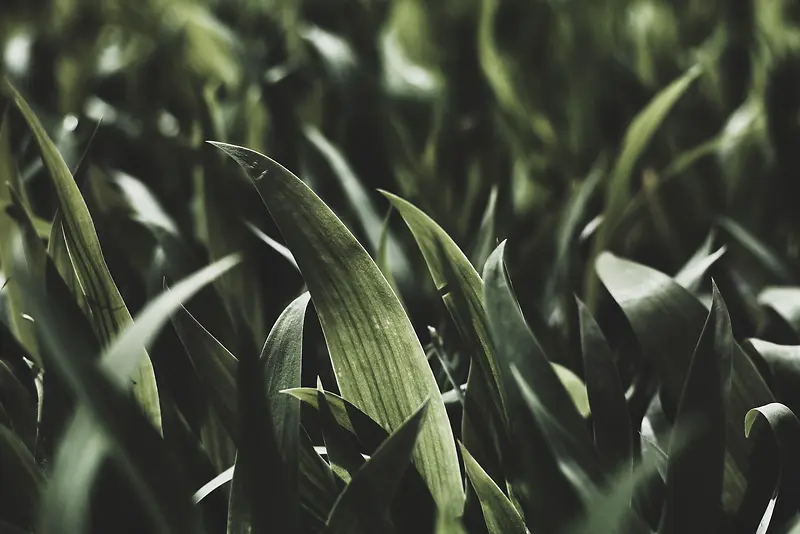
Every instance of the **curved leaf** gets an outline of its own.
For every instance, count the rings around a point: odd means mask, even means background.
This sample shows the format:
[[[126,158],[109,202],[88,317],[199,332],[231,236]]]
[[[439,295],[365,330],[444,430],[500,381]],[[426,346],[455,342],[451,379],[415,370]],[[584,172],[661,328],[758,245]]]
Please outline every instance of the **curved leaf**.
[[[353,436],[345,432],[338,423],[327,401],[325,393],[320,388],[317,392],[317,404],[320,417],[323,436],[331,469],[343,480],[347,483],[351,482],[352,476],[364,465],[364,459],[359,450],[359,446]]]
[[[272,328],[263,348],[260,360],[247,355],[240,360],[237,371],[240,426],[237,433],[238,445],[229,504],[228,534],[266,533],[272,529],[287,533],[298,532],[299,525],[298,508],[298,451],[300,432],[300,408],[298,400],[279,394],[282,389],[300,386],[303,332],[306,310],[310,299],[308,293],[304,293],[287,306]],[[268,479],[282,490],[264,502],[260,490]]]
[[[434,281],[461,335],[469,347],[474,347],[474,359],[489,380],[490,401],[498,408],[499,413],[503,413],[499,369],[490,337],[488,320],[484,309],[481,278],[466,256],[440,226],[421,210],[407,201],[387,192],[382,192],[401,215],[411,231],[422,253]]]
[[[614,470],[626,465],[632,466],[633,453],[632,442],[633,436],[629,410],[625,396],[625,392],[621,383],[608,342],[588,309],[580,300],[576,299],[579,313],[579,320],[586,384],[592,415],[595,445],[600,456],[607,468]]]
[[[498,482],[501,478],[499,465],[500,447],[495,442],[502,442],[506,417],[500,385],[500,377],[495,352],[490,336],[488,321],[484,307],[481,278],[466,256],[443,229],[425,213],[411,203],[387,192],[382,192],[404,219],[421,251],[432,277],[465,345],[470,348],[470,367],[466,397],[469,397],[462,422],[462,439],[481,463]]]
[[[7,112],[0,117],[0,265],[5,271],[5,277],[9,277],[9,266],[12,261],[12,228],[5,208],[12,203],[12,189],[24,194],[24,189],[15,166],[11,151],[10,124]],[[12,282],[5,290],[8,294],[7,304],[8,308],[7,313],[10,329],[12,333],[39,364],[36,338],[32,323],[24,319],[21,298],[16,284]]]
[[[605,252],[598,259],[596,266],[599,277],[622,309],[638,339],[643,352],[651,361],[663,387],[661,393],[662,407],[669,418],[674,414],[682,391],[695,345],[700,336],[707,312],[697,299],[668,276],[658,271],[615,256]],[[742,477],[747,470],[750,446],[740,431],[740,423],[749,407],[771,403],[773,396],[754,364],[737,343],[732,342],[731,371],[730,380],[723,376],[725,382],[732,384],[725,400],[727,416],[727,453],[724,490],[724,504],[727,511],[735,510],[744,493],[746,483]]]
[[[510,373],[518,392],[516,396],[509,396],[509,402],[520,402],[528,410],[517,409],[519,414],[514,417],[511,439],[517,446],[513,458],[504,458],[504,462],[510,463],[509,481],[514,489],[514,496],[519,502],[528,527],[534,532],[555,532],[567,525],[572,518],[583,512],[586,495],[591,494],[592,488],[571,458],[564,455],[558,456],[546,434],[540,419],[548,417],[539,398],[512,362]]]
[[[751,436],[753,432],[758,433],[759,421],[765,422],[764,428],[768,427],[770,431],[770,436],[774,444],[773,450],[777,449],[781,467],[779,477],[775,480],[776,484],[773,493],[777,499],[767,512],[759,525],[759,534],[766,532],[772,518],[778,517],[784,520],[795,515],[798,507],[797,502],[800,480],[800,464],[796,452],[800,446],[800,423],[794,413],[785,405],[778,403],[772,403],[752,409],[745,415],[744,430],[747,437]]]
[[[678,407],[667,463],[666,500],[663,518],[659,529],[659,533],[704,533],[716,531],[719,525],[725,456],[725,411],[721,366],[730,362],[731,344],[721,349],[729,354],[722,354],[716,348],[716,314],[724,311],[724,304],[712,306],[693,356]],[[721,299],[715,285],[714,301]],[[689,441],[683,446],[684,439]]]
[[[510,371],[511,366],[515,366],[523,379],[536,394],[544,411],[536,414],[536,418],[549,440],[560,445],[557,450],[574,459],[585,473],[597,483],[602,479],[597,457],[584,421],[558,375],[527,325],[512,289],[505,270],[504,256],[506,243],[504,240],[495,250],[487,261],[484,271],[484,288],[486,304],[493,337],[495,339],[504,382],[504,389],[507,399],[515,394]],[[509,421],[514,422],[520,416],[509,407]],[[528,409],[522,404],[517,404],[517,409]]]
[[[288,261],[293,267],[299,271],[299,268],[294,257],[289,249],[277,241],[272,238],[252,223],[246,221],[246,225],[254,235],[269,246]]]
[[[339,426],[348,431],[357,437],[368,454],[372,454],[389,435],[382,427],[362,411],[346,400],[333,393],[325,391],[324,395],[335,419]],[[318,390],[311,388],[292,388],[282,392],[292,396],[317,410],[319,406]]]
[[[644,109],[639,112],[627,129],[620,153],[606,185],[604,218],[594,242],[589,264],[591,265],[601,252],[607,249],[619,222],[623,219],[624,213],[631,199],[631,189],[630,184],[636,164],[667,115],[680,98],[700,75],[702,71],[699,65],[695,65],[657,94]],[[591,310],[596,305],[597,291],[597,278],[592,269],[587,269],[587,303]]]
[[[331,534],[344,533],[362,533],[385,532],[384,514],[388,511],[392,498],[400,485],[404,474],[409,465],[413,447],[421,431],[427,410],[427,400],[415,413],[394,432],[387,439],[356,474],[337,500],[328,518],[326,532]]]
[[[498,534],[513,533],[527,534],[527,530],[522,519],[512,503],[470,454],[462,444],[461,449],[467,475],[479,499],[489,534]]]
[[[796,287],[773,287],[766,287],[758,296],[758,300],[759,304],[772,308],[789,324],[797,335],[800,336],[800,288]]]
[[[194,504],[197,504],[214,491],[232,480],[234,471],[234,467],[232,466],[221,473],[205,484],[199,489],[195,493],[192,498]]]
[[[328,347],[337,381],[342,395],[388,430],[395,430],[430,396],[430,423],[423,428],[414,453],[414,461],[440,507],[450,514],[461,515],[463,490],[453,435],[435,379],[411,324],[397,298],[371,258],[331,210],[300,180],[282,166],[257,152],[227,144],[213,143],[243,166],[251,178],[295,257],[310,291]]]
[[[309,292],[304,292],[287,306],[274,325],[261,352],[261,362],[265,384],[264,389],[267,396],[279,449],[283,457],[286,470],[286,490],[290,496],[290,506],[296,506],[297,496],[297,473],[300,424],[300,404],[297,400],[282,394],[283,390],[300,386],[301,374],[304,324],[310,297]]]
[[[230,351],[196,320],[186,308],[182,306],[171,318],[172,324],[204,386],[215,410],[219,413],[221,421],[232,437],[238,434],[238,414],[236,376],[239,361]]]
[[[705,242],[701,246],[674,277],[674,281],[691,292],[696,292],[700,285],[705,274],[708,270],[726,251],[726,247],[722,246],[716,251],[712,253],[710,249],[713,241],[714,235],[712,231],[708,236]]]
[[[17,90],[5,78],[1,88],[9,95],[26,120],[39,146],[43,160],[51,176],[63,214],[68,244],[73,257],[77,275],[86,294],[90,309],[93,326],[101,339],[108,345],[126,328],[132,323],[132,318],[107,267],[92,219],[85,202],[75,181],[62,157],[36,116]],[[136,363],[138,367],[134,390],[134,394],[155,428],[161,431],[161,413],[156,382],[152,365],[146,352],[142,351]]]

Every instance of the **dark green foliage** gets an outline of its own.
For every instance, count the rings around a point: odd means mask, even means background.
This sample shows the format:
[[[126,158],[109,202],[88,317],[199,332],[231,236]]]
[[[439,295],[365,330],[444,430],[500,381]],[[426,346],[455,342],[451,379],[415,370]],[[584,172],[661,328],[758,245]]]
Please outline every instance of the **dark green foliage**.
[[[0,19],[0,533],[355,533],[518,534],[797,532],[800,507],[800,237],[797,204],[800,170],[800,12],[792,1],[606,0],[601,2],[502,0],[143,0],[5,1]]]

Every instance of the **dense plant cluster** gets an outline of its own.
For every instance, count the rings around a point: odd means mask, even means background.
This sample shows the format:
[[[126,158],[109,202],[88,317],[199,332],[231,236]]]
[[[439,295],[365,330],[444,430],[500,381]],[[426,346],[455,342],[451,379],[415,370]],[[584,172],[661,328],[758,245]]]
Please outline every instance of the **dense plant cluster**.
[[[11,0],[0,12],[0,533],[433,533],[437,534],[800,533],[800,255],[800,223],[794,206],[800,187],[800,21],[793,2],[703,1],[351,0]]]

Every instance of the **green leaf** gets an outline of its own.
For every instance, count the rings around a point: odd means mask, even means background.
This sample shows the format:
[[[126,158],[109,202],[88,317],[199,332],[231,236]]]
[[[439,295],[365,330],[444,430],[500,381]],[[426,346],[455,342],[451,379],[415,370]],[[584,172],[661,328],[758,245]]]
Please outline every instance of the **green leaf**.
[[[235,462],[229,508],[228,533],[265,532],[272,526],[286,532],[297,532],[299,527],[298,505],[299,501],[298,486],[300,435],[300,406],[297,400],[279,393],[283,390],[300,386],[304,322],[310,295],[306,292],[289,304],[276,321],[264,345],[258,362],[247,359],[238,364],[238,385],[233,383],[233,391],[239,390],[239,409],[242,425],[234,431],[239,438],[239,448]],[[268,479],[281,488],[280,495],[263,503],[258,489]],[[265,421],[264,412],[270,413],[270,418]],[[218,344],[215,351],[225,348]]]
[[[105,433],[97,431],[96,423],[87,410],[80,410],[72,421],[65,436],[59,442],[59,446],[54,461],[54,468],[45,492],[41,510],[40,527],[42,534],[54,533],[66,531],[77,533],[88,532],[87,525],[90,521],[90,505],[92,494],[89,490],[96,479],[104,460],[109,455],[111,444]],[[75,488],[87,489],[75,492]]]
[[[622,220],[626,208],[631,199],[631,182],[636,165],[658,129],[672,108],[702,72],[700,65],[695,65],[658,93],[644,109],[639,112],[627,129],[621,150],[606,186],[605,197],[605,209],[603,222],[595,239],[589,265],[592,265],[601,252],[609,247],[618,223]],[[592,269],[587,269],[587,303],[591,310],[596,304],[598,279]]]
[[[293,267],[299,271],[299,268],[295,259],[290,250],[286,247],[266,234],[261,229],[249,222],[245,222],[246,225],[254,235],[273,249],[286,259]]]
[[[232,466],[221,473],[205,484],[199,489],[195,493],[192,498],[194,504],[198,504],[209,495],[216,490],[232,480],[234,471],[234,467]]]
[[[772,518],[779,517],[783,519],[795,515],[797,511],[798,485],[800,481],[800,464],[796,452],[800,446],[800,423],[794,413],[785,405],[778,403],[772,403],[752,409],[746,414],[744,424],[745,435],[750,438],[753,433],[760,435],[767,427],[770,431],[768,435],[773,444],[769,453],[778,455],[780,466],[780,471],[774,479],[775,485],[771,495],[777,496],[777,501],[760,522],[758,533],[766,532]]]
[[[313,517],[320,526],[324,525],[339,494],[339,489],[329,465],[317,454],[309,437],[304,430],[300,432],[299,453],[299,468],[300,472],[299,485],[299,491],[302,508],[307,512],[307,516]]]
[[[11,247],[13,231],[12,222],[6,212],[6,207],[13,202],[11,193],[12,189],[18,192],[24,192],[23,186],[18,175],[11,152],[10,137],[10,126],[7,114],[0,117],[0,265],[8,279],[12,257]],[[34,359],[39,365],[38,351],[33,324],[23,318],[24,310],[17,285],[12,280],[5,290],[8,294],[7,304],[8,308],[7,313],[11,332]]]
[[[238,359],[195,319],[185,307],[181,307],[171,318],[172,324],[197,372],[201,382],[221,421],[232,437],[238,435],[238,414],[236,376],[238,365]]]
[[[350,482],[353,476],[364,464],[364,459],[359,450],[359,445],[352,435],[345,432],[339,425],[330,407],[327,402],[325,392],[318,388],[317,395],[318,399],[317,404],[320,417],[323,436],[331,469],[346,483]]]
[[[0,469],[2,470],[3,482],[0,486],[0,518],[20,527],[31,528],[36,524],[39,507],[40,495],[45,483],[45,479],[29,450],[10,429],[0,424]]]
[[[326,161],[342,189],[345,197],[358,218],[373,254],[378,252],[382,236],[382,218],[375,208],[369,193],[352,169],[343,154],[317,129],[307,125],[304,130],[305,137]],[[391,232],[387,229],[385,251],[393,278],[398,279],[403,283],[411,270],[407,259],[402,249]]]
[[[725,437],[726,423],[722,366],[729,365],[733,339],[728,339],[727,346],[717,344],[717,313],[728,313],[715,286],[712,306],[693,355],[678,406],[673,435],[670,442],[666,481],[667,487],[665,508],[659,533],[704,533],[716,531],[720,523],[720,508],[725,462]],[[685,446],[678,443],[688,439]]]
[[[632,469],[625,467],[612,479],[608,491],[598,494],[588,506],[587,514],[567,530],[567,534],[592,534],[598,532],[617,532],[629,534],[651,534],[651,530],[636,513],[631,506],[631,496],[641,484],[646,483],[650,477],[659,476],[653,462],[642,461]]]
[[[497,534],[512,533],[527,534],[527,530],[522,519],[512,503],[484,470],[462,445],[461,450],[467,475],[478,496],[486,523],[489,534]]]
[[[85,292],[92,312],[90,317],[97,333],[106,345],[110,344],[120,332],[131,324],[132,318],[107,267],[90,213],[74,179],[62,157],[36,116],[17,90],[4,78],[1,90],[9,95],[26,120],[36,140],[58,196],[61,209],[63,213],[67,239],[81,285]],[[156,382],[152,365],[145,351],[137,361],[138,371],[135,380],[134,395],[156,429],[161,430],[161,413]]]
[[[557,455],[545,432],[545,425],[540,422],[541,417],[547,417],[542,408],[542,403],[513,363],[509,374],[519,392],[509,398],[509,402],[519,414],[512,418],[511,439],[515,447],[513,458],[504,458],[504,463],[509,463],[508,477],[526,520],[527,526],[534,532],[554,532],[560,530],[573,518],[583,511],[585,496],[590,492],[591,488],[571,459],[563,454]],[[514,403],[522,403],[518,408]]]
[[[285,471],[284,488],[288,498],[289,511],[297,508],[298,496],[298,458],[300,427],[300,401],[280,393],[281,391],[300,386],[302,361],[304,324],[310,297],[309,292],[304,292],[287,306],[274,325],[261,352],[260,363],[264,377],[264,392],[267,397],[279,450],[283,458]]]
[[[62,213],[59,209],[54,218],[52,225],[52,230],[48,242],[47,251],[53,260],[59,274],[64,281],[76,302],[85,313],[89,313],[90,311],[86,297],[80,285],[70,253],[67,243],[66,232]]]
[[[21,279],[35,317],[43,344],[46,363],[65,380],[81,405],[73,423],[62,440],[62,447],[73,446],[76,456],[63,460],[56,466],[53,480],[65,481],[61,486],[52,485],[49,491],[55,501],[77,498],[79,493],[92,491],[92,486],[88,483],[76,489],[58,470],[70,470],[74,464],[81,463],[88,472],[96,474],[96,465],[104,457],[92,443],[98,439],[108,439],[108,445],[126,478],[138,494],[145,509],[157,528],[165,532],[202,532],[202,525],[188,498],[190,494],[176,468],[177,462],[140,410],[127,396],[128,378],[135,368],[143,344],[153,337],[152,329],[157,328],[167,320],[167,314],[179,304],[180,300],[222,267],[229,267],[233,263],[212,265],[194,278],[183,282],[172,292],[152,302],[134,324],[123,332],[109,350],[100,367],[93,363],[85,343],[70,326],[71,320],[56,301],[44,299],[41,288],[32,285],[25,271],[24,260],[20,257],[15,265],[15,275]],[[60,528],[62,517],[44,515],[43,531]],[[93,420],[88,430],[82,419]],[[58,511],[58,505],[50,509]]]
[[[618,303],[630,323],[644,353],[653,365],[662,386],[661,398],[663,410],[671,418],[675,412],[687,374],[692,355],[708,312],[697,299],[668,276],[648,267],[605,253],[598,258],[596,266],[600,278],[612,296]],[[737,343],[733,342],[733,348],[730,392],[725,398],[727,417],[727,453],[723,499],[726,511],[733,511],[738,507],[746,485],[743,475],[747,470],[750,446],[740,431],[740,425],[748,408],[773,402],[773,396],[754,364]]]
[[[326,533],[357,533],[386,532],[384,517],[409,465],[414,445],[421,433],[429,403],[425,401],[416,412],[395,431],[387,439],[356,474],[337,500],[328,518]]]
[[[498,193],[498,189],[495,184],[491,190],[481,221],[480,227],[478,228],[477,235],[471,256],[471,260],[476,269],[482,269],[486,261],[491,253],[497,245],[496,228],[496,216]]]
[[[551,366],[572,400],[573,404],[580,415],[585,418],[589,416],[591,412],[589,404],[588,394],[586,386],[579,376],[568,368],[558,363],[551,362]]]
[[[284,387],[299,386],[304,316],[309,296],[303,295],[288,306],[275,323],[264,346],[263,359],[258,359],[252,354],[242,354],[237,369],[238,402],[240,425],[237,433],[238,445],[229,503],[228,534],[267,533],[273,528],[282,532],[297,532],[299,527],[297,500],[297,445],[299,437],[299,403],[292,398],[281,399],[279,405],[273,408],[272,401]],[[260,489],[268,479],[283,490],[264,502]],[[279,439],[293,450],[281,450]]]
[[[459,518],[449,518],[443,514],[439,514],[436,525],[435,534],[467,534]]]
[[[713,231],[711,231],[701,246],[673,278],[679,285],[692,292],[697,291],[707,270],[726,252],[726,247],[722,246],[716,251],[712,253],[711,248],[715,236]]]
[[[34,227],[29,214],[16,193],[12,188],[11,195],[13,202],[6,211],[15,224],[26,248],[27,275],[39,286],[45,289],[48,299],[55,301],[70,315],[75,335],[83,337],[88,340],[93,354],[99,354],[100,350],[88,319],[76,302],[46,250]],[[62,435],[74,408],[74,400],[57,374],[50,373],[49,378],[41,383],[41,414],[38,427],[33,429],[36,439],[36,458],[45,465],[54,457],[56,439]],[[22,363],[26,368],[28,364]]]
[[[558,441],[560,453],[573,458],[596,483],[602,479],[597,457],[584,421],[558,375],[527,325],[506,273],[504,258],[506,241],[494,250],[484,269],[485,298],[489,319],[503,374],[505,397],[513,395],[515,386],[510,374],[511,366],[516,367],[522,378],[536,394],[544,411],[535,415],[548,439]],[[515,422],[520,415],[509,408],[509,423]],[[517,409],[524,405],[517,402]]]
[[[792,271],[780,257],[780,256],[759,239],[734,220],[727,217],[721,217],[715,222],[723,229],[745,250],[762,265],[769,274],[774,277],[782,283],[791,283],[794,278],[791,273]]]
[[[500,443],[504,438],[506,417],[500,388],[499,373],[483,301],[481,278],[468,259],[446,232],[426,214],[410,203],[387,192],[382,192],[404,219],[420,249],[436,286],[466,346],[471,348],[470,355],[471,362],[466,396],[468,400],[462,424],[463,441],[497,481],[501,480],[499,455]]]
[[[451,514],[461,515],[463,489],[453,435],[435,379],[411,324],[397,298],[371,258],[331,210],[300,180],[283,167],[265,156],[241,147],[216,143],[248,172],[297,261],[311,294],[328,347],[341,394],[389,431],[396,429],[430,396],[430,423],[423,428],[414,453],[414,461],[440,507]]]
[[[615,470],[632,465],[633,455],[633,437],[631,420],[624,390],[617,371],[611,350],[605,337],[588,309],[580,300],[576,299],[578,308],[582,349],[587,390],[591,409],[595,444],[599,455],[607,468]]]
[[[745,341],[743,346],[753,358],[763,360],[764,365],[762,369],[769,385],[777,399],[794,411],[800,410],[800,345],[780,345],[759,339],[752,338]]]
[[[758,296],[758,300],[759,304],[769,307],[776,311],[780,316],[794,331],[800,337],[800,288],[796,287],[777,287],[773,286],[763,289]]]
[[[415,206],[401,198],[387,192],[383,192],[403,218],[411,231],[421,251],[435,283],[464,340],[473,350],[474,359],[489,380],[490,401],[497,407],[498,413],[502,413],[502,400],[499,388],[499,371],[490,336],[488,322],[483,304],[482,283],[480,276],[464,254],[455,243],[438,224]]]
[[[324,394],[328,405],[338,425],[358,438],[367,454],[372,454],[389,435],[381,426],[362,411],[348,401],[333,393],[325,391]],[[319,411],[319,401],[318,390],[311,388],[294,388],[283,391],[315,409]]]

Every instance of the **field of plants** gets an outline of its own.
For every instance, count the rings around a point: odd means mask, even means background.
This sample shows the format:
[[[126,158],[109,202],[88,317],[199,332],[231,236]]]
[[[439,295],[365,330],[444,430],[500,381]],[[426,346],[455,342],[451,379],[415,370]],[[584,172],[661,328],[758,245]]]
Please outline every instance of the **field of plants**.
[[[1,0],[0,22],[0,534],[323,534],[800,534],[800,321],[800,3],[789,0]]]

